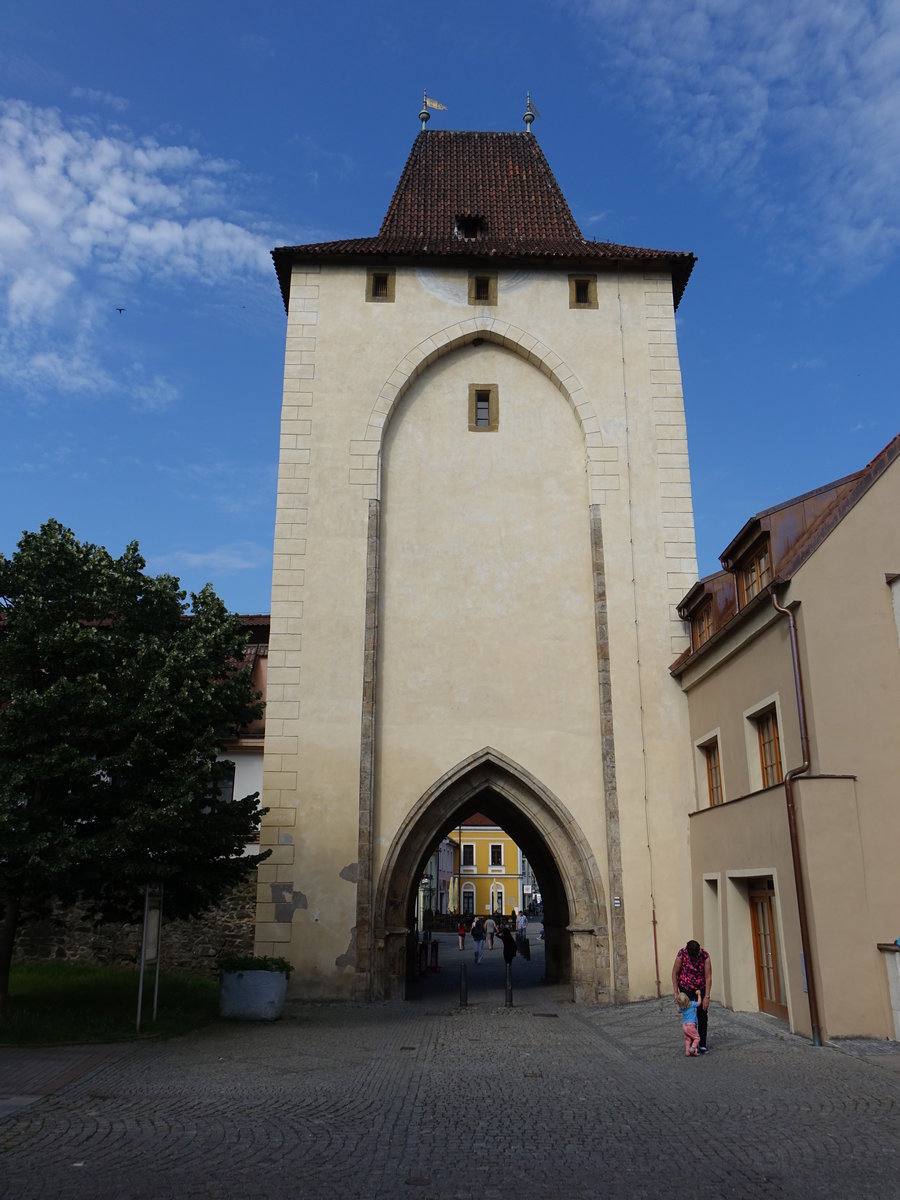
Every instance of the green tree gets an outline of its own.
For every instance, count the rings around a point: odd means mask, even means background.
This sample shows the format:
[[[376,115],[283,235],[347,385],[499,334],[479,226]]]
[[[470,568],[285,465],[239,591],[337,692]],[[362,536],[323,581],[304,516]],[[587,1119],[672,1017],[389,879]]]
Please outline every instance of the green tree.
[[[8,1009],[8,979],[16,933],[23,914],[45,910],[53,900],[90,899],[104,915],[139,915],[145,882],[163,882],[166,915],[190,915],[210,906],[257,864],[260,856],[241,856],[259,826],[258,795],[224,800],[217,793],[222,771],[215,761],[223,743],[262,710],[242,658],[246,637],[209,585],[187,601],[176,577],[147,575],[136,542],[117,560],[101,547],[78,542],[71,531],[51,520],[36,533],[25,533],[12,557],[0,556],[0,1015]]]

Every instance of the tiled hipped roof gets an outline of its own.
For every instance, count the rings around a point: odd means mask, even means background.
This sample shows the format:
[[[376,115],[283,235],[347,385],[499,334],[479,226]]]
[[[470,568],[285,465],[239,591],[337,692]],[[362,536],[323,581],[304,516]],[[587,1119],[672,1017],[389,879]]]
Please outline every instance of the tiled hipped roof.
[[[700,646],[686,649],[668,669],[674,676],[680,676],[690,664],[722,640],[725,631],[738,625],[761,605],[770,603],[769,596],[792,578],[880,478],[900,457],[900,437],[899,433],[860,471],[762,511],[748,521],[720,557],[724,570],[698,580],[678,605],[679,616],[688,621],[711,597],[713,601],[712,636]],[[756,543],[761,535],[768,535],[772,579],[769,584],[741,608],[738,604],[736,582],[740,561],[745,551]]]
[[[436,247],[452,253],[461,243],[453,234],[457,216],[477,216],[485,222],[481,240],[491,252],[541,252],[547,247],[582,247],[584,240],[535,137],[526,133],[470,133],[427,131],[418,135],[381,227],[378,238],[391,240],[421,250]]]
[[[662,251],[587,240],[583,236],[533,133],[460,132],[436,130],[419,133],[377,236],[275,249],[272,254],[287,307],[291,263],[296,260],[336,261],[381,259],[392,261],[440,261],[450,257],[471,262],[568,266],[573,269],[597,269],[603,265],[653,263],[672,271],[674,300],[677,307],[695,261],[692,253]],[[465,222],[474,222],[474,232]]]

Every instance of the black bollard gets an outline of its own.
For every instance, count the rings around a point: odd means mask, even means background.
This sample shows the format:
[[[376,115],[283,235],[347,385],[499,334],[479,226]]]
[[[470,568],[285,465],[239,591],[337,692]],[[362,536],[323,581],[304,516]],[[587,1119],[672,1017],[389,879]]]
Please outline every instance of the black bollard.
[[[467,969],[465,964],[460,964],[460,1007],[467,1007]]]
[[[507,961],[506,966],[505,997],[505,1007],[513,1007],[512,975],[512,963]]]

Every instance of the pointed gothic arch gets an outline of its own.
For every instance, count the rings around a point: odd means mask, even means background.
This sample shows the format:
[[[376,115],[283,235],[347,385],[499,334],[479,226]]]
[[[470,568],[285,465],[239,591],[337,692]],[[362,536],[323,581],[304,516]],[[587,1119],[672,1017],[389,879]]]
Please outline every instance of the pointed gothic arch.
[[[476,317],[447,326],[422,340],[405,354],[382,385],[373,403],[362,439],[350,443],[351,463],[376,457],[376,466],[358,471],[359,485],[369,499],[380,499],[383,435],[394,411],[412,384],[440,358],[480,339],[507,349],[523,358],[544,374],[567,401],[580,427],[584,442],[591,504],[603,504],[611,477],[619,474],[618,451],[613,447],[605,447],[596,408],[577,376],[560,355],[524,329],[489,317]]]
[[[396,834],[385,858],[375,891],[373,918],[373,994],[377,999],[403,995],[411,960],[412,912],[415,890],[426,861],[440,837],[477,810],[493,817],[524,851],[540,880],[545,899],[548,975],[572,984],[575,999],[610,1003],[614,998],[610,964],[610,937],[606,899],[595,857],[575,818],[558,798],[524,768],[488,746],[448,771],[422,795]]]

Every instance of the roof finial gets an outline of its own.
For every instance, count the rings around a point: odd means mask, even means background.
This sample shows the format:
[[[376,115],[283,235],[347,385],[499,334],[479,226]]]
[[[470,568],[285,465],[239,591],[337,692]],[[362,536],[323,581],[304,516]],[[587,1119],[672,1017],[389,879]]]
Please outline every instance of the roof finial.
[[[531,132],[531,125],[535,118],[541,115],[533,103],[529,91],[527,93],[525,114],[523,118],[525,122],[527,132]]]
[[[423,106],[419,115],[423,132],[430,117],[428,109],[445,110],[447,106],[427,96],[427,91],[423,91]]]

